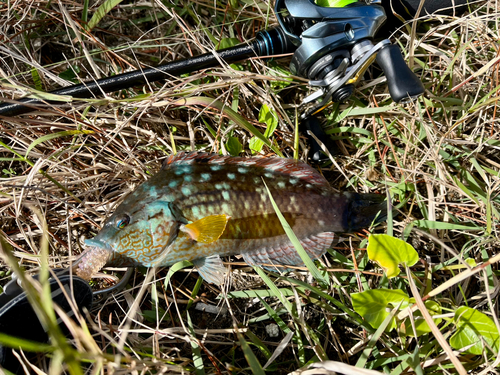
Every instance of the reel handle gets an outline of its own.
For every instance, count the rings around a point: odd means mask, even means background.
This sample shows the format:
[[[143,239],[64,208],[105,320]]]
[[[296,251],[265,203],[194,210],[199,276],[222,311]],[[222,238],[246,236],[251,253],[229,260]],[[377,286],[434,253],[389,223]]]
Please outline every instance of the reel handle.
[[[401,52],[398,46],[390,44],[383,47],[378,53],[376,59],[377,62],[382,69],[387,79],[388,86],[391,97],[396,103],[409,101],[413,100],[424,93],[425,89],[421,81],[410,69],[406,64],[404,60]]]

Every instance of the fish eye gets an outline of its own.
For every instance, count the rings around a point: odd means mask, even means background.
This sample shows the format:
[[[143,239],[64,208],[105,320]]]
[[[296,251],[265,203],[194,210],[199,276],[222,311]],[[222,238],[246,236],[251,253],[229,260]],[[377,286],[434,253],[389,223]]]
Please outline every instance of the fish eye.
[[[116,226],[118,229],[122,229],[126,227],[130,222],[130,216],[126,214],[125,214],[116,219]]]

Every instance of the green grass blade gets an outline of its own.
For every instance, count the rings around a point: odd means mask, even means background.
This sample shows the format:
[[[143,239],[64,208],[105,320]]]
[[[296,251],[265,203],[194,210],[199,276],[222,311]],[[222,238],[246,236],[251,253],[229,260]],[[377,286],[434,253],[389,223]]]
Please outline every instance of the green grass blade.
[[[0,342],[3,346],[16,349],[21,349],[25,351],[32,352],[52,352],[56,349],[53,345],[42,343],[32,341],[10,336],[0,332]]]
[[[285,297],[276,286],[264,271],[259,267],[254,265],[254,269],[259,275],[270,289],[274,297],[278,298],[285,308],[291,313],[292,311],[292,305]],[[256,297],[260,298],[259,296]]]
[[[254,375],[265,375],[265,372],[260,363],[253,352],[241,333],[237,330],[236,329],[236,333],[240,344],[244,354],[246,360],[249,365],[251,370]]]
[[[454,230],[461,230],[478,231],[482,231],[486,228],[473,225],[469,225],[459,224],[444,222],[440,222],[428,220],[415,220],[414,222],[416,226],[421,228],[428,229]]]
[[[171,266],[164,281],[165,288],[166,290],[170,281],[170,280],[174,273],[184,268],[188,267],[192,267],[194,265],[189,261],[186,260],[178,262]]]
[[[199,290],[200,290],[202,285],[203,285],[203,278],[201,277],[200,276],[197,280],[195,285],[191,294],[191,301],[190,299],[186,307],[186,310],[189,310],[192,306],[194,302],[193,302],[198,294]]]
[[[251,341],[262,353],[266,358],[267,359],[269,359],[272,355],[271,351],[267,348],[267,347],[259,338],[259,337],[249,330],[248,329],[245,333],[245,334]]]
[[[264,180],[265,187],[268,193],[269,198],[278,217],[288,237],[297,251],[302,260],[315,279],[323,287],[327,287],[329,284],[328,280],[318,269],[303,247],[290,226],[280,211],[276,203],[273,198],[271,193],[267,185]]]
[[[48,134],[37,139],[30,144],[26,151],[25,156],[27,158],[30,152],[30,151],[38,145],[42,143],[56,138],[73,135],[89,134],[93,134],[96,132],[89,130],[71,130],[69,131],[65,131],[54,133]]]
[[[91,31],[101,20],[108,13],[123,0],[107,0],[102,4],[101,4],[97,10],[95,12],[90,20],[87,24],[85,28],[87,31]]]
[[[272,297],[275,295],[269,290],[246,290],[244,291],[236,291],[228,292],[227,297],[230,298],[256,298],[258,297],[263,298]],[[293,291],[288,288],[279,288],[279,293],[286,297],[294,295]],[[299,288],[295,288],[300,292],[304,292],[305,288],[297,287]]]
[[[192,350],[193,359],[193,363],[195,370],[196,375],[205,375],[204,365],[203,360],[201,353],[201,349],[198,343],[194,329],[189,313],[186,310],[186,316],[188,324],[188,329],[192,335],[190,342]]]

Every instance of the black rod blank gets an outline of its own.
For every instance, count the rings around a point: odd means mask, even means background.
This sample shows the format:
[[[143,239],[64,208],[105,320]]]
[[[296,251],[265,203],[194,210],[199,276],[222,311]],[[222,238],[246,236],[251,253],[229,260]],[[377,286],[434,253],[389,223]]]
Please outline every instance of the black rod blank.
[[[253,42],[249,44],[243,44],[211,53],[204,54],[190,58],[175,61],[156,67],[137,70],[89,82],[51,91],[50,94],[71,96],[77,98],[89,98],[102,96],[103,93],[118,91],[147,83],[168,79],[172,76],[177,76],[199,70],[219,66],[221,61],[231,63],[243,60],[255,56],[265,57],[293,52],[295,48],[281,28],[260,31]],[[14,116],[36,110],[38,106],[48,103],[57,104],[57,101],[44,100],[37,98],[24,98],[12,103],[0,103],[0,116]]]
[[[252,44],[246,45],[240,45],[213,53],[209,53],[182,60],[178,60],[156,67],[133,71],[89,82],[51,91],[50,94],[61,95],[66,95],[78,98],[89,98],[102,95],[104,93],[112,92],[121,90],[151,82],[168,79],[172,76],[177,76],[197,70],[218,66],[220,59],[228,63],[242,60],[256,55],[256,41]],[[58,103],[35,98],[23,98],[14,103],[6,103],[0,104],[0,115],[5,116],[14,116],[36,110],[38,106],[47,103]]]

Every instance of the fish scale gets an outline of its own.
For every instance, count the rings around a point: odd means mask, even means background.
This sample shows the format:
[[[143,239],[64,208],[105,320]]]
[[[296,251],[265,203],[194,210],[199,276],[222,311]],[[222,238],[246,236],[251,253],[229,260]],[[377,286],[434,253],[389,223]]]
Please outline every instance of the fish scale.
[[[315,170],[306,164],[285,158],[242,158],[195,152],[177,154],[168,158],[158,173],[131,193],[117,208],[94,239],[87,241],[88,249],[82,260],[101,266],[104,257],[108,265],[169,266],[181,260],[191,260],[205,280],[218,284],[223,283],[225,271],[219,256],[242,254],[247,263],[259,265],[299,266],[303,263],[284,231],[269,198],[266,185],[280,210],[310,257],[315,259],[321,256],[332,243],[336,233],[352,232],[370,224],[378,214],[379,221],[384,219],[386,209],[383,196],[373,194],[335,193],[324,178]],[[86,276],[92,267],[77,261],[75,270],[85,269]],[[98,259],[91,258],[93,251]]]

